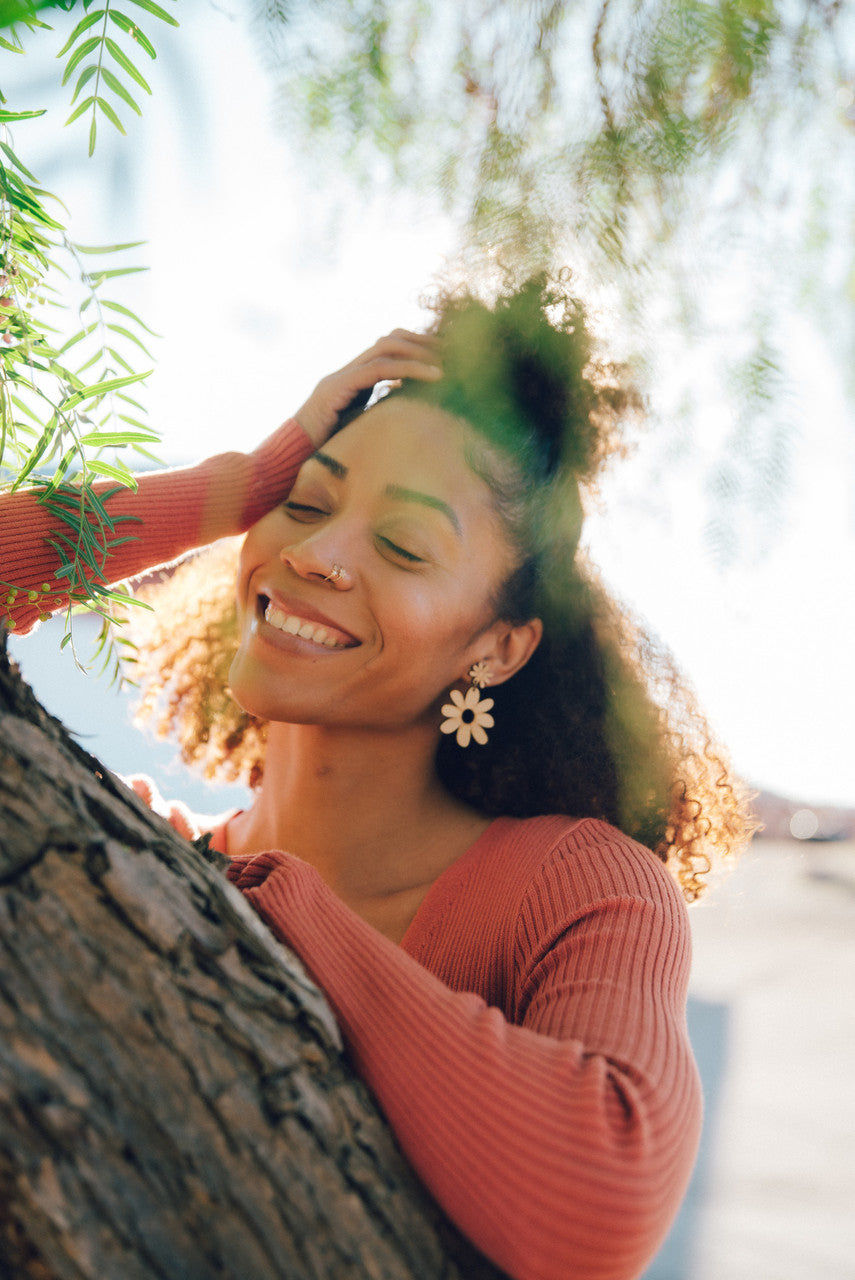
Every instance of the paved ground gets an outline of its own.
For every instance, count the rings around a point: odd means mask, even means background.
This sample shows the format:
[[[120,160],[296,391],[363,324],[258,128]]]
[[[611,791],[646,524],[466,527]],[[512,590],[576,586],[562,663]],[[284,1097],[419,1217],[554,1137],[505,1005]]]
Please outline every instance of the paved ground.
[[[827,844],[758,841],[727,880],[691,911],[695,950],[690,1025],[707,1097],[707,1122],[698,1167],[683,1210],[662,1252],[646,1273],[645,1280],[855,1280],[855,843]]]

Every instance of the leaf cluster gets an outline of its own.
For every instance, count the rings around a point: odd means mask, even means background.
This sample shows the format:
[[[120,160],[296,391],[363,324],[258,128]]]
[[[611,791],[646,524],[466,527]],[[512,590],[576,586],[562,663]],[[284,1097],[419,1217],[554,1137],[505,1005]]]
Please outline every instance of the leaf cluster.
[[[94,8],[95,0],[83,0],[84,15],[76,25],[56,57],[67,58],[61,82],[66,85],[76,76],[71,102],[73,109],[65,124],[69,124],[89,114],[89,155],[95,150],[99,112],[121,133],[126,133],[116,107],[129,107],[138,115],[143,114],[136,98],[140,90],[151,95],[151,88],[131,54],[138,51],[152,60],[157,57],[155,47],[133,17],[106,0],[102,7]],[[177,27],[177,20],[154,0],[128,0],[160,21]],[[81,98],[85,88],[91,90]]]
[[[752,469],[782,484],[787,438],[775,398],[754,398],[739,369],[770,367],[769,385],[784,388],[775,317],[806,302],[835,309],[834,341],[849,341],[843,367],[854,370],[855,255],[847,229],[855,212],[852,154],[855,127],[855,23],[851,7],[823,0],[584,0],[571,5],[555,0],[323,0],[317,4],[266,4],[262,24],[278,79],[281,122],[290,140],[302,140],[315,171],[341,167],[373,190],[385,182],[441,203],[462,230],[457,266],[470,281],[501,263],[521,277],[572,263],[592,293],[624,318],[624,339],[652,367],[666,331],[673,346],[725,348],[718,394],[753,441],[743,452],[744,515],[754,500]],[[739,295],[704,305],[726,276]],[[698,414],[695,388],[686,390],[687,414]],[[765,444],[758,445],[757,403],[765,426]]]
[[[0,617],[13,629],[17,605],[43,597],[47,617],[57,592],[70,599],[63,645],[72,642],[72,605],[96,611],[105,622],[97,645],[116,676],[121,674],[118,651],[125,644],[109,627],[131,599],[124,591],[105,588],[102,579],[108,553],[131,538],[125,519],[111,517],[105,503],[119,487],[137,487],[124,456],[128,452],[157,461],[149,449],[160,439],[147,423],[138,388],[152,372],[151,330],[129,306],[110,294],[114,285],[146,268],[127,261],[127,254],[142,242],[92,246],[75,243],[67,230],[64,206],[56,195],[44,189],[19,155],[10,133],[43,111],[12,111],[4,101],[0,110],[0,490],[30,490],[53,517],[56,531],[50,540],[60,562],[53,581],[35,592],[11,581],[0,580]],[[138,110],[125,84],[104,62],[108,54],[129,78],[149,89],[132,60],[107,33],[108,20],[152,57],[155,49],[134,22],[108,4],[95,10],[84,0],[83,14],[59,54],[67,59],[63,84],[79,69],[75,96],[91,81],[93,93],[72,112],[69,123],[91,107],[90,155],[94,146],[96,110],[121,129],[114,107],[102,97],[105,87]],[[0,37],[6,51],[23,52],[20,27],[44,26],[33,5],[20,1],[18,23]],[[160,19],[175,21],[151,0],[131,0]],[[100,22],[99,35],[86,34]]]

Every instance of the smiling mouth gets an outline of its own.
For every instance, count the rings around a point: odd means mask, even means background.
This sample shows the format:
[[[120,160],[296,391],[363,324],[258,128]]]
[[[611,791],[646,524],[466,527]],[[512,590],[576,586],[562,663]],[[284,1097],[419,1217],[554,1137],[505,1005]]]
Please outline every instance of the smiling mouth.
[[[262,615],[266,623],[276,630],[322,646],[329,649],[344,649],[358,645],[358,641],[337,629],[306,619],[297,614],[287,612],[262,595],[259,599]]]

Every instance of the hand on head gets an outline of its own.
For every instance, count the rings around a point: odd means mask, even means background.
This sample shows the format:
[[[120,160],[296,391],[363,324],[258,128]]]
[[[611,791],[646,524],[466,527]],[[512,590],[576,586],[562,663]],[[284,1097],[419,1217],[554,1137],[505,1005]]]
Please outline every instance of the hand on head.
[[[349,406],[360,392],[369,393],[377,382],[410,379],[433,381],[440,377],[442,372],[438,365],[438,341],[433,337],[397,328],[342,368],[322,379],[308,399],[295,415],[303,429],[317,447],[322,445],[334,431],[340,413]]]

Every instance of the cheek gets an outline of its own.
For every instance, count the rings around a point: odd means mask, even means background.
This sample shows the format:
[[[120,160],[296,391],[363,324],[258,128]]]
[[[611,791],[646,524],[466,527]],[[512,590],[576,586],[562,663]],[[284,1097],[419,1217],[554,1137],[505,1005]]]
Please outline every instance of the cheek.
[[[237,574],[237,592],[239,612],[244,608],[250,576],[259,566],[276,557],[284,543],[278,528],[281,524],[274,511],[255,523],[245,535],[239,554]]]
[[[386,648],[393,646],[396,655],[401,657],[413,682],[419,682],[421,672],[431,672],[431,678],[454,680],[459,677],[460,656],[491,620],[487,608],[474,592],[464,593],[449,582],[444,590],[437,592],[436,587],[416,584],[403,594],[393,606],[388,599],[382,614],[381,624]]]
[[[249,534],[242,545],[238,562],[236,582],[235,586],[237,611],[239,625],[242,620],[245,611],[248,582],[253,562],[250,549],[247,545]]]
[[[278,551],[284,543],[283,528],[284,521],[278,510],[274,510],[252,525],[245,535],[240,554],[241,564],[251,560],[254,564],[270,556],[273,550]]]

